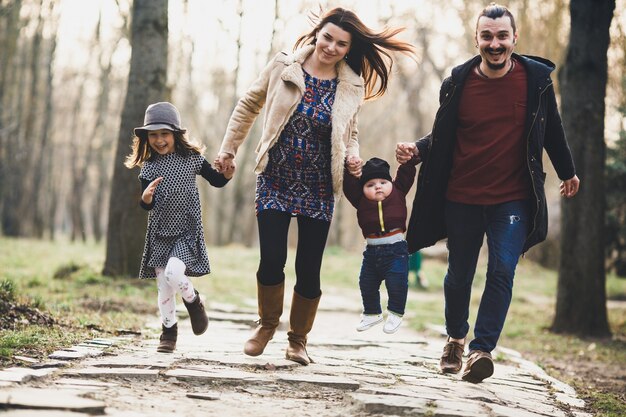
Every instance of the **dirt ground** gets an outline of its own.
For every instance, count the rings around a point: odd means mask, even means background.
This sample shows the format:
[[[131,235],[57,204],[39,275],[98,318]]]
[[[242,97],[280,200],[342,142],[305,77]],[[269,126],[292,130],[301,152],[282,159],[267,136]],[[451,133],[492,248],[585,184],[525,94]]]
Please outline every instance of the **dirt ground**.
[[[620,399],[622,403],[626,404],[626,370],[622,367],[615,364],[586,358],[582,360],[574,355],[564,355],[558,358],[552,357],[534,357],[530,354],[525,354],[527,358],[543,365],[547,373],[556,378],[565,381],[574,387],[578,392],[580,397],[588,403],[593,401],[590,393],[598,393],[611,394]],[[624,344],[626,350],[626,342],[620,342]]]

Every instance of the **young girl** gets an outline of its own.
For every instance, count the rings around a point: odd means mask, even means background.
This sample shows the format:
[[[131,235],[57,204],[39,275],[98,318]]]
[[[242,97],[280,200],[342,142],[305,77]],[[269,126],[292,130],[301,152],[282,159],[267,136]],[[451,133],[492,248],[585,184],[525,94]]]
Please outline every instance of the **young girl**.
[[[188,277],[209,274],[210,270],[204,239],[199,194],[196,183],[196,175],[201,175],[214,187],[223,187],[233,175],[236,166],[232,165],[218,174],[202,156],[204,148],[190,142],[185,135],[186,129],[182,128],[178,110],[167,101],[149,105],[145,113],[144,125],[134,129],[133,150],[126,160],[127,168],[142,167],[139,176],[142,187],[141,207],[149,211],[146,239],[140,271],[140,279],[156,278],[158,290],[158,304],[162,322],[162,333],[157,351],[170,353],[175,350],[177,338],[176,293],[180,293],[190,316],[193,332],[197,335],[203,334],[208,326],[208,318],[200,297]]]

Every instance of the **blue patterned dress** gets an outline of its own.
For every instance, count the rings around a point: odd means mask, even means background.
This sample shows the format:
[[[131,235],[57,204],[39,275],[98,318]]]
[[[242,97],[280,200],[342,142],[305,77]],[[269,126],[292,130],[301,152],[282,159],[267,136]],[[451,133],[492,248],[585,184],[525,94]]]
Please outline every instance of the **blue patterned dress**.
[[[331,171],[331,115],[337,84],[337,79],[327,80],[318,79],[303,71],[305,80],[305,92],[300,103],[283,130],[277,142],[270,150],[268,155],[269,159],[266,169],[257,176],[256,197],[256,214],[263,210],[270,209],[327,221],[332,221],[334,205]]]

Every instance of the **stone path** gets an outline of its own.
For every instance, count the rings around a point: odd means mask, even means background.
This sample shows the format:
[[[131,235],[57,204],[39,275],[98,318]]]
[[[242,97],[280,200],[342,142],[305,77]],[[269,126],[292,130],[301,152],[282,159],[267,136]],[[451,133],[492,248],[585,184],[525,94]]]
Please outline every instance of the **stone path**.
[[[257,318],[253,311],[243,312],[228,306],[209,304],[211,324],[203,336],[193,336],[187,319],[180,319],[178,348],[175,354],[157,354],[158,322],[150,323],[146,332],[149,337],[122,337],[114,339],[95,339],[65,351],[54,352],[48,361],[0,370],[0,417],[76,417],[99,415],[124,417],[197,416],[381,416],[398,415],[437,416],[586,417],[591,415],[581,411],[584,405],[571,387],[548,376],[536,365],[524,360],[516,352],[502,348],[495,352],[496,364],[494,376],[479,384],[463,382],[458,375],[444,375],[438,372],[438,360],[445,338],[429,339],[405,326],[394,335],[383,334],[381,325],[361,334],[353,329],[358,319],[358,306],[353,306],[343,298],[329,296],[327,292],[322,298],[319,314],[309,340],[309,352],[316,363],[306,367],[285,360],[286,331],[284,322],[263,356],[256,358],[246,357],[242,352],[243,343],[250,334],[252,321]]]

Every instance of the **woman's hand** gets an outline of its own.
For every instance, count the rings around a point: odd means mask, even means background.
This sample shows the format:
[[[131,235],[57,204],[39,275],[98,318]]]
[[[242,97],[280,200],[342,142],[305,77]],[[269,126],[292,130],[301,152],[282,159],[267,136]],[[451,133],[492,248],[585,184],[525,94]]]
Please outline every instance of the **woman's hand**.
[[[154,194],[158,185],[164,178],[162,177],[158,177],[158,178],[152,181],[146,188],[143,192],[141,198],[144,203],[148,205],[152,203]]]
[[[235,159],[231,159],[229,163],[224,164],[221,173],[223,174],[226,179],[230,179],[233,177],[236,170],[236,164],[234,160]]]
[[[230,179],[234,174],[236,166],[234,160],[234,155],[224,152],[220,152],[217,156],[213,162],[214,167],[218,172],[223,174],[226,178]],[[229,177],[227,176],[227,172],[231,176]]]
[[[346,165],[348,170],[350,174],[358,178],[361,176],[362,166],[362,160],[360,157],[353,155],[346,157]]]

